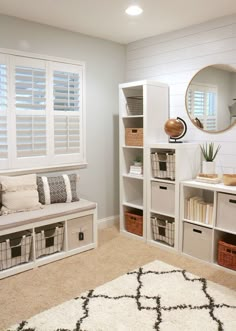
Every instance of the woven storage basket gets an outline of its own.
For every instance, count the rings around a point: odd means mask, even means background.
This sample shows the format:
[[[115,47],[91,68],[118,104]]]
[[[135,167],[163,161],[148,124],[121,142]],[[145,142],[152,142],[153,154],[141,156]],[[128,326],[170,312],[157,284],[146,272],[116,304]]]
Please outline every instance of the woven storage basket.
[[[236,174],[223,174],[223,181],[224,185],[232,186],[236,186]]]
[[[129,115],[142,115],[143,113],[143,97],[141,96],[137,96],[133,97],[127,97],[127,111]]]
[[[231,269],[236,270],[236,245],[230,244],[220,240],[218,243],[218,264]]]
[[[125,144],[128,146],[143,146],[143,128],[126,128],[125,131]]]
[[[128,212],[125,212],[125,226],[127,231],[135,234],[141,236],[143,235],[143,216]]]

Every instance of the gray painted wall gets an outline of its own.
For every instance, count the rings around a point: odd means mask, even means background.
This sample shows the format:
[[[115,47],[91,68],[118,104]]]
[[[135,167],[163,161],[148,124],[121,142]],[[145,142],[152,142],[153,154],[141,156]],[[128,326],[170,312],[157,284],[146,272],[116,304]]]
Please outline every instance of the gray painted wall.
[[[79,192],[85,198],[98,202],[98,218],[100,219],[109,217],[114,215],[118,215],[119,205],[118,156],[118,112],[118,84],[124,82],[125,58],[125,47],[119,44],[104,40],[47,26],[26,21],[6,16],[0,15],[0,48],[5,48],[41,54],[66,58],[86,62],[86,133],[87,155],[88,168],[79,170],[80,178]]]

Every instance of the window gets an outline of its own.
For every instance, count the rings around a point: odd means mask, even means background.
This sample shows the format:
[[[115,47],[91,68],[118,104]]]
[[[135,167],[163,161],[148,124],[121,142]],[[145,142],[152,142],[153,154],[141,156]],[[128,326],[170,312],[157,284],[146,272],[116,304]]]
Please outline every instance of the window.
[[[84,116],[83,95],[84,64],[73,64],[45,59],[6,54],[0,54],[0,162],[0,170],[10,170],[44,168],[56,166],[72,166],[85,163]]]
[[[192,118],[198,118],[202,123],[205,130],[217,130],[217,89],[215,86],[197,85],[191,85],[191,87],[188,91],[188,107],[190,114]]]

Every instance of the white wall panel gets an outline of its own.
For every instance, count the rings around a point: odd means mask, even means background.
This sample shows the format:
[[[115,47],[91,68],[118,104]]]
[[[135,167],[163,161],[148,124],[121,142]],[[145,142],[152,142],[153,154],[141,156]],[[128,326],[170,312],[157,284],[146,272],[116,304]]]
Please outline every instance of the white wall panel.
[[[236,126],[229,130],[216,134],[211,134],[205,133],[195,128],[189,119],[185,107],[185,95],[187,87],[191,79],[196,72],[207,65],[220,63],[236,65],[236,15],[232,15],[177,31],[149,38],[132,43],[127,46],[126,80],[130,81],[146,79],[154,79],[167,84],[170,86],[170,117],[175,117],[179,116],[186,120],[188,127],[188,131],[184,140],[198,142],[213,141],[217,144],[221,144],[221,149],[217,159],[217,169],[219,173],[236,172]]]

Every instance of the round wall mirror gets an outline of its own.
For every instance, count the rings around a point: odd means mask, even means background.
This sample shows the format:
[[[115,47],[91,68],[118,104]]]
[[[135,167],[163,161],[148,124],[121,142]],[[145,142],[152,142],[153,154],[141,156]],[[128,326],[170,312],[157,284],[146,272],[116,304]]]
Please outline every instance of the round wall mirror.
[[[233,126],[236,122],[236,68],[228,65],[216,64],[204,68],[197,73],[190,82],[186,92],[185,103],[186,101],[186,108],[189,116],[194,125],[203,131],[215,133],[223,131]]]

